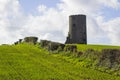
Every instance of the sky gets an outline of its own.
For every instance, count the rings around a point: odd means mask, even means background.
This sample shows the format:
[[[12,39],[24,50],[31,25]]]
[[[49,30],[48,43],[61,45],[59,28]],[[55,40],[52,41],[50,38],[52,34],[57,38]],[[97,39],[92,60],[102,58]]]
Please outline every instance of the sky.
[[[88,44],[92,44],[111,45],[120,45],[120,19],[120,0],[0,0],[0,44],[12,44],[19,39],[22,39],[27,36],[36,36],[40,38],[38,39],[45,39],[60,42],[64,43],[68,34],[69,26],[69,15],[84,14],[87,16],[87,36]]]

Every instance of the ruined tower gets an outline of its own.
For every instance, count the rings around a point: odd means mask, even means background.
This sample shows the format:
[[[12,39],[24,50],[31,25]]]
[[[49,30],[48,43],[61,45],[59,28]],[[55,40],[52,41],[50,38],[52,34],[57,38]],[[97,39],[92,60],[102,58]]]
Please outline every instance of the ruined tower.
[[[69,30],[67,39],[65,43],[68,44],[87,44],[87,37],[86,24],[86,15],[73,15],[69,16]]]

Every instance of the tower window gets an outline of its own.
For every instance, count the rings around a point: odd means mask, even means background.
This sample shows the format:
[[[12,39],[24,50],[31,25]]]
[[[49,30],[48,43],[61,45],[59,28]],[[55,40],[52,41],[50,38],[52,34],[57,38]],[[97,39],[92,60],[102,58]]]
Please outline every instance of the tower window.
[[[84,35],[86,35],[86,32],[84,32]]]
[[[87,39],[83,39],[84,43],[86,40]]]
[[[75,25],[77,24],[73,24],[73,27],[77,26]]]

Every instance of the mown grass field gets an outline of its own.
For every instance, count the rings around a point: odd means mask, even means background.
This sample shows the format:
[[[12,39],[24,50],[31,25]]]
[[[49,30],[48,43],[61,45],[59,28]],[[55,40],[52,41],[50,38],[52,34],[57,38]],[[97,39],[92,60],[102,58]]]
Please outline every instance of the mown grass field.
[[[74,60],[74,58],[72,59],[59,54],[52,54],[49,52],[36,46],[24,44],[21,44],[17,45],[10,45],[12,46],[6,45],[0,46],[0,80],[120,80],[120,77],[105,73],[95,70],[81,66],[81,64],[76,64],[72,63]],[[103,46],[99,48],[95,46],[78,45],[78,48],[84,50],[90,47],[90,48],[101,49]],[[113,47],[116,48],[120,48],[120,47]],[[77,62],[77,58],[75,61]]]

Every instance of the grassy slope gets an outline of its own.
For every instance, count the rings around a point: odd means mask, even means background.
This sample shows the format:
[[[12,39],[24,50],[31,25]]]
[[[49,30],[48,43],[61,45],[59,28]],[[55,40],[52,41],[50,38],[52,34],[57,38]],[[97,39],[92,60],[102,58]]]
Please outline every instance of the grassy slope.
[[[105,48],[110,49],[120,49],[120,46],[115,46],[103,45],[83,45],[85,44],[81,45],[83,44],[79,45],[80,44],[77,45],[78,49],[83,51],[87,49],[92,49],[96,50],[107,49]]]
[[[72,63],[65,60],[64,57],[61,56],[60,58],[50,54],[46,51],[42,49],[40,49],[34,46],[30,45],[26,45],[20,44],[22,45],[12,46],[0,46],[0,80],[120,80],[120,77],[115,76],[101,72],[94,70],[82,67],[82,66],[72,64]]]

